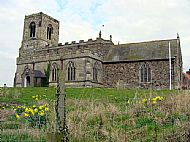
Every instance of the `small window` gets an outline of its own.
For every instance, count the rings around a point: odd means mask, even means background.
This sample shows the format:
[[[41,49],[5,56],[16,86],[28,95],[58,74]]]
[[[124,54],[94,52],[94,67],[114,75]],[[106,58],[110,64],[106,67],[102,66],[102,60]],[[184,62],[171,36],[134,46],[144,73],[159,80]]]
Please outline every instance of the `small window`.
[[[151,70],[148,64],[143,64],[140,69],[140,82],[151,82]]]
[[[94,65],[93,70],[93,79],[94,81],[98,81],[98,64],[97,61]]]
[[[53,28],[51,24],[49,24],[47,28],[47,39],[51,40],[51,39],[53,32]]]
[[[31,22],[29,27],[30,29],[30,37],[35,37],[36,27],[36,26],[35,22]]]
[[[70,81],[75,80],[76,74],[75,76],[76,72],[76,69],[73,62],[69,62],[68,65],[68,80]]]

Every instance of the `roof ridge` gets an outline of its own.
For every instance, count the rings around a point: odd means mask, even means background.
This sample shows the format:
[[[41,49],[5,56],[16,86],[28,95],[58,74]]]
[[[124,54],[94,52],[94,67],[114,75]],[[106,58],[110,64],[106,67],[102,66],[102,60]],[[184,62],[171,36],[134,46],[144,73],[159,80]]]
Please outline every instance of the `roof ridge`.
[[[167,41],[178,40],[176,39],[162,39],[160,40],[152,40],[148,41],[134,42],[128,43],[116,45],[115,46],[123,45],[136,44],[149,43],[154,42],[158,42]]]

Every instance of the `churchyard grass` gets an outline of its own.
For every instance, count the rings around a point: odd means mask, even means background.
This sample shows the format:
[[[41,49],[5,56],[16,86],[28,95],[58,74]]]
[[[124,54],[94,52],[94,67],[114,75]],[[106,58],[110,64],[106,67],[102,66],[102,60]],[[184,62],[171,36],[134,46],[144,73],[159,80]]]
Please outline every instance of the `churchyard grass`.
[[[176,90],[172,91],[166,90],[137,90],[98,88],[67,88],[66,91],[67,119],[68,129],[69,127],[70,140],[74,142],[113,141],[123,142],[128,141],[167,141],[171,140],[182,141],[187,138],[186,135],[190,121],[190,95],[188,91],[182,91]],[[6,114],[5,118],[0,117],[1,119],[0,123],[2,140],[19,141],[17,140],[30,141],[37,141],[44,142],[48,140],[48,133],[55,131],[55,118],[54,103],[56,90],[53,86],[49,88],[0,88],[0,112]],[[41,117],[39,112],[33,112],[36,108],[42,112]],[[43,106],[42,110],[39,106]],[[45,107],[49,110],[45,111]]]

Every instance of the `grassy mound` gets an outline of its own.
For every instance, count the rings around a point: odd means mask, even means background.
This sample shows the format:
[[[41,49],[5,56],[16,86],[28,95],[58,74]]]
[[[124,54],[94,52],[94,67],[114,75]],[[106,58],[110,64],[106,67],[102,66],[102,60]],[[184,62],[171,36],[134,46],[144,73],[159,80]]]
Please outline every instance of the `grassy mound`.
[[[190,99],[189,92],[180,91],[176,90],[172,91],[166,90],[159,90],[155,91],[151,90],[133,90],[119,89],[97,88],[66,88],[67,122],[70,135],[70,140],[74,142],[97,141],[118,141],[122,142],[129,141],[183,141],[187,140],[187,135],[190,118],[190,104],[189,106]],[[0,88],[0,112],[7,110],[14,111],[15,114],[11,113],[10,116],[6,116],[7,120],[2,123],[2,138],[6,140],[30,140],[47,141],[48,133],[54,131],[55,127],[55,113],[54,109],[56,88]],[[40,110],[46,103],[48,108],[48,112],[44,111],[44,115],[38,116],[38,113],[30,113],[36,109]],[[42,116],[46,123],[41,123],[44,125],[39,127],[39,121],[41,121]],[[33,119],[35,115],[39,119]],[[14,115],[19,113],[19,116]]]

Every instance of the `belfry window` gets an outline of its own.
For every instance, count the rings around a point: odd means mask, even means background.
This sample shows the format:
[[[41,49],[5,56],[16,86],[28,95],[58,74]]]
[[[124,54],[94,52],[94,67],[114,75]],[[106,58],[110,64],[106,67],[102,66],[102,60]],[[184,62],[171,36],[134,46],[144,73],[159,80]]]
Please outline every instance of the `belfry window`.
[[[55,82],[57,81],[57,64],[56,63],[52,65],[52,81]]]
[[[151,70],[148,64],[143,64],[140,69],[140,82],[151,82]]]
[[[52,35],[53,33],[53,29],[52,25],[48,25],[47,30],[47,39],[51,40]]]
[[[68,80],[71,81],[71,80],[75,80],[75,75],[76,77],[75,73],[76,75],[76,68],[74,67],[74,63],[73,62],[69,62],[68,65]]]
[[[35,22],[31,22],[29,27],[30,29],[30,37],[35,37],[36,27],[36,26]]]

